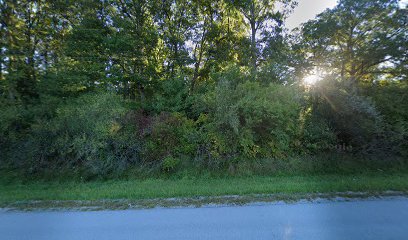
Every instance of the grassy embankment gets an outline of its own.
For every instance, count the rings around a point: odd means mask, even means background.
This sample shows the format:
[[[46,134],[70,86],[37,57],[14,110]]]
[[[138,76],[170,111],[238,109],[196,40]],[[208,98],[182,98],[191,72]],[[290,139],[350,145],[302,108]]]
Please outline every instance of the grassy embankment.
[[[357,175],[288,176],[279,176],[271,177],[261,176],[249,177],[209,178],[199,177],[195,179],[158,179],[136,180],[119,180],[84,182],[52,182],[10,183],[0,182],[0,207],[20,201],[42,200],[46,201],[63,200],[98,201],[104,199],[118,199],[135,200],[159,198],[208,196],[239,195],[262,194],[282,194],[291,195],[313,193],[330,193],[351,191],[356,192],[377,193],[389,190],[408,192],[408,173],[381,173],[371,174],[370,173]]]

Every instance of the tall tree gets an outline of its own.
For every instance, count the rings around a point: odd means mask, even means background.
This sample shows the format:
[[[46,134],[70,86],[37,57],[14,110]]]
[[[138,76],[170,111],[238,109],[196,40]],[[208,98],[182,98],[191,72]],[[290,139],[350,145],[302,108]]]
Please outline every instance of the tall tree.
[[[119,73],[122,80],[122,86],[124,95],[134,99],[137,94],[141,101],[144,101],[147,89],[152,88],[152,84],[156,81],[161,71],[162,54],[163,47],[160,43],[157,27],[154,22],[154,16],[156,11],[155,6],[152,2],[144,0],[129,1],[127,0],[117,0],[110,2],[115,8],[111,16],[113,32],[111,36],[110,51],[110,60],[112,64],[112,69]]]
[[[157,4],[157,14],[155,17],[155,21],[159,25],[159,29],[158,29],[160,36],[164,43],[166,48],[166,56],[164,61],[166,74],[167,77],[173,77],[177,71],[184,71],[186,66],[192,63],[187,44],[188,41],[191,40],[193,27],[197,24],[198,14],[197,4],[191,0],[166,0]]]
[[[56,35],[64,31],[65,28],[60,24],[57,8],[61,1],[38,0],[26,1],[20,0],[18,1],[0,1],[1,15],[1,24],[0,26],[2,34],[1,39],[1,57],[2,78],[7,82],[7,86],[9,98],[15,98],[19,97],[24,100],[28,101],[33,98],[37,98],[39,94],[37,87],[39,80],[48,70],[52,63],[56,58],[56,50],[62,41],[56,41]]]
[[[243,19],[239,12],[226,1],[197,1],[199,10],[199,19],[193,30],[192,41],[194,46],[192,52],[194,63],[194,71],[192,80],[191,89],[193,90],[196,83],[199,78],[205,80],[211,71],[218,71],[227,64],[232,63],[241,63],[245,61],[245,42],[246,27]]]
[[[259,52],[259,47],[257,44],[257,39],[260,32],[261,31],[272,27],[274,22],[280,24],[283,19],[283,11],[279,11],[276,6],[276,3],[279,2],[283,3],[286,7],[293,1],[289,0],[281,0],[283,1],[275,0],[272,1],[268,0],[229,0],[243,15],[249,25],[250,29],[251,55],[251,64],[253,69],[256,70],[257,64],[257,60]]]
[[[303,27],[303,34],[304,40],[310,50],[311,57],[310,59],[314,65],[340,75],[342,81],[347,83],[351,89],[356,90],[357,83],[361,81],[373,81],[378,74],[389,72],[387,71],[382,71],[381,67],[385,64],[397,65],[407,61],[407,44],[408,40],[406,32],[407,26],[406,15],[402,14],[407,10],[399,9],[398,0],[363,0],[359,1],[345,0],[341,0],[337,6],[333,9],[329,9],[318,15],[317,19],[307,22]]]
[[[106,78],[107,74],[106,70],[109,60],[106,43],[110,30],[108,24],[109,19],[105,2],[103,1],[88,1],[79,1],[73,6],[76,11],[81,10],[81,14],[74,19],[75,25],[66,40],[64,52],[66,57],[63,68],[65,72],[69,71],[68,78],[73,79],[76,83],[77,88],[81,88],[89,90],[93,89],[98,86],[106,86]]]

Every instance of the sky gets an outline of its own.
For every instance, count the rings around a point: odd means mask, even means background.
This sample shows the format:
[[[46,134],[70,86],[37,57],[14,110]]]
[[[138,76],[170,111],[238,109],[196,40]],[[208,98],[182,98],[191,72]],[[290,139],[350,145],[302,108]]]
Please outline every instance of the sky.
[[[300,24],[312,19],[318,14],[322,12],[327,8],[332,8],[336,5],[337,1],[338,0],[298,0],[299,4],[298,5],[288,19],[287,18],[286,26],[290,29],[300,26]],[[408,0],[400,0],[400,5],[403,6],[407,6],[408,4]]]
[[[327,8],[331,8],[335,6],[337,2],[336,0],[299,0],[298,6],[294,9],[294,11],[289,17],[287,20],[286,24],[289,29],[292,29],[296,27],[300,26],[300,24],[312,19],[318,14],[322,12]]]

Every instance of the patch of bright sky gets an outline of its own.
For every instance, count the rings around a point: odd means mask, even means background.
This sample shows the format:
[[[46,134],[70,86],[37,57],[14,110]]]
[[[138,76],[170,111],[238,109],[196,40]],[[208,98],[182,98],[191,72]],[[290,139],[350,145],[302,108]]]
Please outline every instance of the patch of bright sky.
[[[298,27],[303,23],[315,18],[315,16],[322,12],[326,9],[328,8],[332,8],[337,5],[337,1],[335,0],[300,0],[298,1],[298,5],[299,6],[295,7],[294,12],[290,14],[289,18],[286,21],[286,26],[291,30],[296,27]]]
[[[322,12],[328,8],[332,8],[337,5],[337,0],[298,0],[298,6],[294,10],[294,11],[289,17],[286,22],[286,26],[291,30],[294,28],[299,27],[303,23],[315,18],[315,16]],[[408,4],[408,0],[400,0],[400,6],[405,8]]]

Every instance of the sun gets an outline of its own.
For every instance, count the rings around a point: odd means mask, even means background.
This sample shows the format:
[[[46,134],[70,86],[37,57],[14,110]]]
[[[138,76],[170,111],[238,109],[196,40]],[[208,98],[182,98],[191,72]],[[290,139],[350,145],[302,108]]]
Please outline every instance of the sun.
[[[316,71],[311,72],[310,74],[303,78],[303,83],[307,86],[312,86],[314,85],[322,79],[324,74],[323,73],[323,72],[315,70]]]
[[[311,86],[316,84],[320,79],[320,77],[316,74],[312,74],[314,75],[309,75],[304,78],[303,81],[306,85]]]

